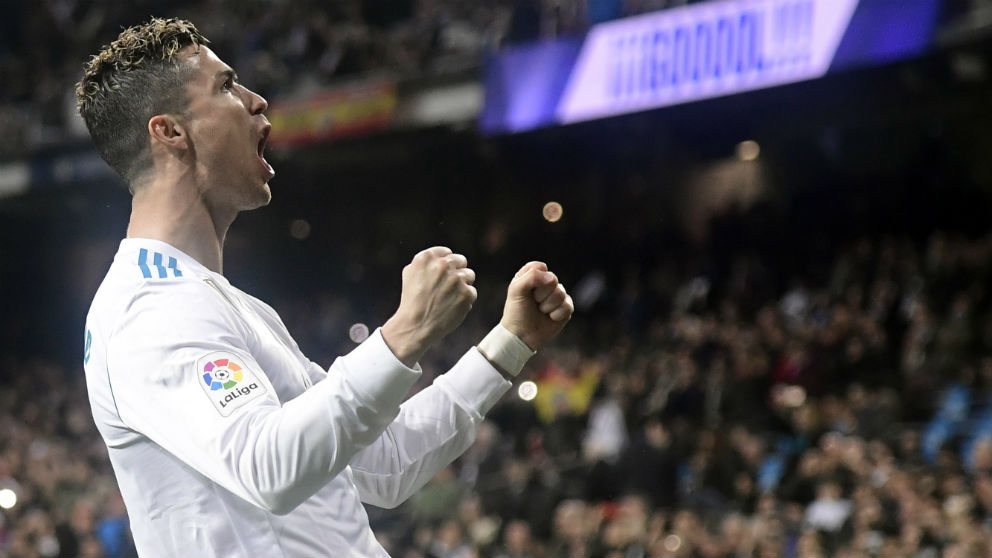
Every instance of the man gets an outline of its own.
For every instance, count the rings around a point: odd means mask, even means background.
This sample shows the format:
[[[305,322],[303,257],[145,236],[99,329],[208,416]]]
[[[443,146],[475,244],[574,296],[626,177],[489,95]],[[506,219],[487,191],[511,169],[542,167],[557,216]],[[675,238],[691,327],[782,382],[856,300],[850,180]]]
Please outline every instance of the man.
[[[268,204],[273,170],[263,157],[269,124],[264,116],[266,101],[239,83],[232,69],[216,56],[193,25],[186,21],[154,19],[125,31],[91,60],[77,89],[79,107],[101,156],[123,176],[134,196],[128,232],[87,314],[85,362],[90,402],[127,506],[139,555],[150,556],[386,556],[370,530],[362,502],[388,507],[398,505],[471,444],[477,424],[508,388],[528,357],[561,329],[573,312],[572,300],[542,262],[524,265],[510,284],[501,323],[431,386],[400,405],[421,372],[417,362],[427,349],[461,324],[475,299],[474,274],[463,257],[442,246],[424,250],[403,269],[401,300],[395,315],[351,353],[336,360],[328,372],[304,357],[274,310],[231,285],[221,273],[224,237],[239,212]]]

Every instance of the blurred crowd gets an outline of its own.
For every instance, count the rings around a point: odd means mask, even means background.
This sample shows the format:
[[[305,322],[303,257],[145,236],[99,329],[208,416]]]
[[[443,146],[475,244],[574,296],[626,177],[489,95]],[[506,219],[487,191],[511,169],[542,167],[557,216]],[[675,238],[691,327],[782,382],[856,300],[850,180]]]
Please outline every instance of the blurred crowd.
[[[509,394],[491,413],[472,448],[397,510],[369,510],[374,530],[394,557],[448,558],[482,556],[713,557],[899,557],[944,558],[992,555],[992,435],[976,430],[992,396],[992,303],[986,288],[992,278],[992,235],[968,237],[938,232],[921,242],[894,236],[867,237],[834,251],[824,274],[797,274],[778,290],[763,286],[781,267],[773,255],[737,255],[726,274],[695,273],[689,264],[666,278],[650,272],[617,286],[593,273],[570,287],[582,309],[566,334],[529,364],[522,378],[534,382],[532,389]],[[125,514],[103,446],[90,417],[80,368],[5,354],[0,395],[0,506],[6,490],[17,495],[15,506],[0,510],[0,556],[134,556]],[[425,359],[425,384],[485,329],[472,321],[448,345],[453,348]],[[283,312],[290,316],[310,314],[339,331],[347,331],[347,302],[324,295],[306,312]],[[287,321],[305,349],[318,343],[321,329]],[[958,415],[951,429],[933,430],[950,405]],[[583,341],[594,318],[597,343]],[[614,297],[597,311],[596,298]]]
[[[88,57],[115,38],[121,28],[145,21],[151,15],[189,18],[212,42],[212,47],[239,72],[242,81],[269,98],[303,92],[335,80],[372,72],[390,72],[403,76],[476,67],[482,51],[498,42],[497,27],[503,19],[501,2],[427,1],[361,1],[317,2],[309,0],[191,1],[142,0],[135,2],[48,0],[40,2],[18,2],[5,8],[4,23],[0,24],[0,72],[5,78],[5,86],[0,93],[0,123],[6,131],[24,139],[24,143],[6,141],[3,155],[19,155],[10,150],[58,145],[70,138],[85,138],[85,127],[76,115],[73,88]]]
[[[836,255],[827,282],[815,285],[799,275],[786,290],[756,296],[761,273],[775,273],[774,262],[740,261],[728,284],[711,285],[706,276],[687,276],[652,295],[672,301],[670,312],[644,319],[643,335],[599,350],[563,343],[533,365],[538,394],[531,403],[510,399],[492,414],[491,427],[448,474],[442,474],[410,502],[405,511],[418,522],[398,528],[388,542],[395,556],[493,556],[918,557],[989,556],[992,550],[992,435],[974,435],[992,395],[992,308],[986,292],[992,259],[992,235],[972,240],[936,233],[922,246],[897,238],[863,239]],[[926,445],[951,393],[966,393],[958,427],[927,452]],[[628,307],[636,307],[651,296],[649,283]],[[620,330],[633,313],[627,311],[611,324]]]
[[[87,400],[85,382],[79,369],[69,373],[62,367],[46,360],[24,360],[5,354],[0,361],[5,370],[4,381],[0,389],[0,491],[8,492],[0,495],[0,556],[12,557],[63,556],[135,556],[125,511],[103,443],[95,429]],[[11,491],[15,499],[9,500]]]
[[[87,137],[84,125],[75,112],[74,83],[79,79],[84,62],[103,44],[111,42],[122,28],[142,22],[152,15],[190,18],[212,42],[215,50],[237,69],[243,82],[271,100],[282,96],[302,94],[312,89],[365,74],[385,72],[403,79],[478,69],[484,54],[508,43],[532,41],[585,30],[592,22],[683,4],[688,0],[488,0],[476,2],[464,0],[341,0],[330,2],[307,0],[178,0],[140,0],[125,3],[102,0],[44,0],[6,3],[0,27],[0,71],[5,85],[0,91],[0,126],[9,140],[0,145],[0,158],[22,157],[32,151]]]

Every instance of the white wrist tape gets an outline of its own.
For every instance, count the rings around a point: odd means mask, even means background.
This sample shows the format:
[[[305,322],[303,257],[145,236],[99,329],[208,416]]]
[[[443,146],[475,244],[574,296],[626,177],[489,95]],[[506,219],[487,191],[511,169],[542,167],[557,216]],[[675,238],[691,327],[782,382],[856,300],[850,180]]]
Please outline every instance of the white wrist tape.
[[[518,375],[529,358],[536,353],[523,341],[500,324],[497,324],[477,346],[478,350],[493,364],[514,377]]]

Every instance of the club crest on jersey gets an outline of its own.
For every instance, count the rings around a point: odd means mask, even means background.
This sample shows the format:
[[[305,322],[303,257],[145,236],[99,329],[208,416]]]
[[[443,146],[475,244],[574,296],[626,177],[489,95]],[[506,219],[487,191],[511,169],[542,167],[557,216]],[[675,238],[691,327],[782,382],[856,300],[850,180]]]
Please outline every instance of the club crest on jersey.
[[[231,354],[222,352],[215,352],[204,356],[198,360],[197,365],[201,379],[200,384],[215,407],[221,415],[227,417],[234,411],[265,392],[265,387],[258,379],[256,374],[244,365],[241,359]]]

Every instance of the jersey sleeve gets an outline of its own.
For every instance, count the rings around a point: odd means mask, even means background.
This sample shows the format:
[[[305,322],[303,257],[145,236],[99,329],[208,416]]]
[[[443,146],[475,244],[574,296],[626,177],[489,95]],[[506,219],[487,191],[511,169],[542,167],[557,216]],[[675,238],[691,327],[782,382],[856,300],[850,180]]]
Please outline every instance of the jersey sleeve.
[[[247,297],[252,300],[258,309],[273,323],[278,324],[278,328],[272,332],[281,337],[282,341],[286,344],[305,367],[305,371],[311,383],[315,384],[324,380],[327,376],[327,371],[323,367],[309,359],[300,349],[297,343],[293,338],[279,314],[268,304],[261,300],[253,296],[243,293]]]
[[[420,373],[399,363],[377,332],[351,353],[334,361],[331,375],[289,402],[281,404],[248,347],[249,334],[219,295],[195,281],[166,284],[149,283],[137,293],[107,344],[107,369],[120,421],[224,488],[273,513],[288,513],[327,483],[346,466],[355,453],[376,440],[398,413],[400,403]]]
[[[398,415],[378,439],[355,455],[351,461],[351,472],[363,502],[386,508],[398,506],[467,449],[474,441],[477,427],[487,413],[512,385],[473,347],[445,374],[437,378],[432,385],[412,397],[402,405]]]

